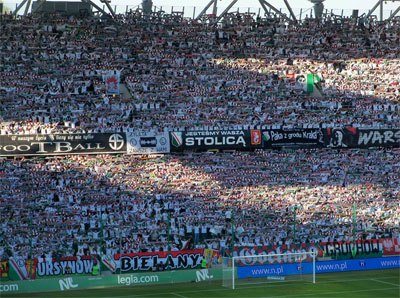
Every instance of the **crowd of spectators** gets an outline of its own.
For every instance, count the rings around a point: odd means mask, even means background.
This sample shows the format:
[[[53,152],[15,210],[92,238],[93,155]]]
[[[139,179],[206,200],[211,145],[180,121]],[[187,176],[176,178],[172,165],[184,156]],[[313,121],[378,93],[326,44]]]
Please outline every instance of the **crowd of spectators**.
[[[32,246],[34,255],[59,252],[68,255],[80,255],[104,252],[110,255],[121,252],[130,252],[177,250],[196,247],[206,247],[221,249],[230,246],[233,220],[235,229],[235,245],[265,245],[349,240],[391,237],[399,237],[400,189],[400,151],[396,149],[335,151],[331,149],[321,150],[267,151],[209,154],[197,153],[180,155],[140,156],[132,155],[74,156],[17,160],[4,160],[0,161],[1,223],[2,241],[0,257],[10,253],[28,255]],[[357,233],[353,235],[352,210],[354,202],[357,207]],[[297,218],[296,235],[293,235],[293,217],[295,211]]]
[[[229,15],[222,24],[216,25],[190,19],[163,17],[145,20],[136,14],[127,14],[114,21],[58,17],[45,19],[32,16],[15,20],[4,19],[1,24],[0,69],[1,115],[0,134],[125,131],[141,129],[164,129],[205,127],[226,127],[237,125],[320,126],[399,127],[399,114],[400,23],[395,20],[384,22],[346,18],[328,18],[322,21],[307,19],[296,25],[277,19],[252,18],[245,14]],[[305,94],[303,85],[298,78],[311,73],[322,78],[321,89],[326,95],[323,100]],[[102,77],[105,71],[121,71],[121,95],[107,95]]]
[[[342,18],[332,18],[318,21],[310,19],[294,26],[279,19],[261,19],[232,14],[219,25],[192,20],[163,17],[154,20],[144,19],[136,14],[126,14],[113,21],[94,19],[25,17],[20,19],[1,19],[0,28],[0,134],[58,133],[189,129],[201,127],[228,127],[240,125],[262,125],[304,127],[330,127],[348,125],[360,127],[400,127],[400,45],[400,25],[397,21],[381,22]],[[236,245],[263,245],[302,242],[399,237],[400,153],[399,149],[355,150],[338,151],[330,149],[244,152],[141,156],[120,155],[76,156],[0,159],[0,257],[58,254],[69,255],[170,250],[198,247],[221,249],[231,243],[233,220]],[[101,76],[107,70],[121,70],[121,95],[108,95]],[[324,97],[311,96],[305,92],[301,76],[310,73],[319,75]],[[353,203],[357,206],[357,232],[354,236],[351,220]],[[293,215],[296,211],[297,233],[293,234]]]

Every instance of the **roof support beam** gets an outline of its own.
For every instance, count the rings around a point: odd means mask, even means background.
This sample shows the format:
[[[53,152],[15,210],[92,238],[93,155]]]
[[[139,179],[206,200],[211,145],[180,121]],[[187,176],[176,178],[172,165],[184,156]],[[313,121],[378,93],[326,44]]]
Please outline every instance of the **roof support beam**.
[[[400,4],[399,6],[390,16],[388,20],[389,20],[393,19],[400,10]]]
[[[217,4],[217,0],[210,0],[210,1],[206,6],[200,13],[196,18],[196,20],[199,20],[207,11],[212,4],[214,4],[213,10],[213,14],[215,10],[216,11]]]
[[[271,15],[266,6],[263,2],[262,0],[259,0],[259,2],[263,9],[265,13],[268,17],[271,17]]]
[[[24,16],[27,16],[29,11],[29,9],[31,5],[31,0],[28,0],[28,1],[25,7]]]
[[[289,0],[284,0],[285,3],[287,8],[288,9],[293,21],[296,23],[297,23],[297,21],[296,16],[295,16],[293,11],[288,1]]]
[[[272,5],[266,1],[264,0],[259,0],[260,4],[262,2],[278,15],[283,18],[289,21],[292,21],[288,16],[284,14]]]
[[[107,7],[113,18],[117,17],[116,16],[115,13],[110,4],[111,0],[100,0],[100,2],[105,4]]]
[[[13,13],[14,16],[16,16],[19,11],[28,1],[29,0],[23,0],[16,8]]]
[[[380,4],[380,3],[383,1],[379,0],[368,13],[366,16],[366,18],[369,18],[376,9]]]
[[[229,11],[236,3],[239,0],[233,0],[223,12],[217,17],[216,22],[220,21],[220,19],[222,19]]]
[[[96,9],[104,15],[110,16],[111,17],[110,15],[96,4],[93,1],[89,0],[80,0],[85,3],[89,3]]]

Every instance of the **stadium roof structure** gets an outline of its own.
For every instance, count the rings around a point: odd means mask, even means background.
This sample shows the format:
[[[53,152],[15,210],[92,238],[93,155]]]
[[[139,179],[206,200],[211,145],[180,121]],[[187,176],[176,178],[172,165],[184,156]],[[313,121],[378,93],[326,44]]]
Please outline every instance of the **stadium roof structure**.
[[[266,15],[270,17],[271,11],[272,12],[286,20],[292,22],[297,22],[296,17],[290,5],[290,0],[281,0],[285,5],[289,12],[289,16],[285,14],[268,2],[270,0],[258,0]],[[378,0],[376,4],[370,9],[368,13],[365,17],[369,18],[379,6],[380,10],[380,15],[379,20],[383,22],[383,12],[384,6],[388,1],[395,2],[400,2],[400,0]],[[327,0],[307,0],[314,4],[314,14],[316,18],[321,18],[323,14],[324,10],[324,4],[322,3]],[[207,11],[213,4],[213,14],[217,15],[217,4],[218,0],[210,0],[208,3],[197,17],[196,19],[200,19]],[[239,0],[231,0],[230,4],[227,7],[220,15],[216,16],[216,20],[217,22],[222,19]],[[394,18],[400,10],[400,3],[399,7],[390,15],[388,19]]]
[[[272,11],[279,16],[283,18],[293,22],[297,22],[296,17],[290,5],[288,0],[283,0],[284,3],[289,11],[290,16],[285,15],[279,10],[267,1],[265,0],[258,0],[266,15],[270,15]],[[204,8],[197,17],[196,19],[200,19],[207,11],[213,4],[213,14],[217,15],[217,4],[218,0],[210,0],[208,4]],[[217,22],[222,19],[239,0],[233,0],[227,7],[220,15],[216,16],[216,20]],[[323,11],[323,2],[326,0],[309,0],[312,2],[314,1],[316,6],[321,7]],[[322,10],[321,13],[322,15]]]
[[[285,14],[270,3],[270,0],[258,0],[267,17],[273,15],[286,19],[289,22],[298,23],[290,4],[291,0],[281,0],[289,12],[289,15]],[[217,14],[219,0],[210,0],[200,13],[195,19],[200,19],[207,14],[207,12],[212,5],[212,13],[214,17],[213,21],[218,22],[229,13],[233,6],[242,0],[229,0],[230,2],[224,11],[218,15]],[[379,20],[383,21],[383,15],[384,5],[388,2],[399,2],[398,8],[392,12],[388,19],[392,19],[400,12],[400,0],[377,0],[377,3],[369,10],[368,14],[361,16],[362,17],[369,18],[377,9],[379,6]],[[98,0],[107,7],[108,11],[105,10],[91,0],[80,0],[81,3],[89,4],[99,13],[104,16],[107,16],[115,19],[116,13],[111,5],[111,0]],[[324,10],[324,2],[327,0],[307,0],[314,5],[314,14],[316,18],[321,18]],[[15,17],[21,9],[25,6],[24,15],[28,15],[32,0],[23,0],[16,8],[13,13]],[[143,14],[151,14],[153,6],[152,0],[142,0],[142,10]],[[30,11],[34,13],[48,0],[38,0],[38,5]],[[358,18],[358,11],[357,16]]]
[[[110,4],[112,0],[98,0],[102,3],[107,7],[108,11],[109,12],[106,11],[98,5],[91,0],[81,0],[79,1],[85,4],[89,4],[98,12],[104,16],[108,16],[114,19],[116,15],[114,10],[113,9]],[[15,17],[21,9],[25,6],[24,15],[27,15],[29,11],[30,7],[32,3],[32,0],[23,0],[16,8],[13,13]],[[38,4],[34,7],[32,7],[31,13],[35,13],[40,10],[43,5],[48,1],[44,0],[37,0]]]
[[[386,5],[387,1],[388,0],[378,0],[378,1],[374,6],[369,12],[366,17],[370,17],[375,10],[379,7],[380,7],[380,21],[383,21],[383,12],[384,2]],[[400,3],[398,7],[390,16],[389,19],[393,19],[397,14],[400,10]],[[392,2],[400,2],[400,0],[389,0]]]

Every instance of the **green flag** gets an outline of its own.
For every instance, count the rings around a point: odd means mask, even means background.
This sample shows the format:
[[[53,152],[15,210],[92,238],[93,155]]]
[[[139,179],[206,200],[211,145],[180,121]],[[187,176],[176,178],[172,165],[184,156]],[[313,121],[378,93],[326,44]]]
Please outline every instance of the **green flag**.
[[[356,228],[356,204],[354,201],[352,211],[352,225],[353,227],[352,232],[353,240],[355,240]]]
[[[314,74],[307,74],[306,82],[307,90],[308,93],[312,93],[314,89]]]
[[[170,243],[171,239],[170,240],[171,236],[171,227],[170,212],[168,212],[168,223],[167,221],[168,228],[167,226],[168,230],[167,232],[168,232],[167,238],[168,236],[168,251],[172,250],[171,249]]]
[[[234,212],[232,209],[231,222],[232,233],[231,246],[231,253],[233,257],[234,248],[235,238],[235,231],[234,216]]]
[[[100,212],[100,230],[99,234],[100,238],[100,246],[101,246],[100,250],[104,255],[106,251],[105,252],[104,241],[104,223],[102,218],[102,214]]]

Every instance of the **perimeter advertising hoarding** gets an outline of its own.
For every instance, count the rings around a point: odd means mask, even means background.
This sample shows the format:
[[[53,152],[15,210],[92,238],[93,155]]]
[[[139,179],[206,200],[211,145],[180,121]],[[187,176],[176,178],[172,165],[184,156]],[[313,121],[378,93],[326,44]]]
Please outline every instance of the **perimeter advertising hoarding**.
[[[188,131],[170,132],[171,147],[171,151],[176,152],[187,150],[199,150],[222,149],[230,150],[233,149],[244,150],[254,148],[261,148],[262,146],[261,130],[256,129],[252,130],[221,130],[199,131]]]
[[[235,246],[233,256],[242,258],[237,263],[243,265],[277,264],[297,262],[298,258],[289,254],[302,252],[305,254],[300,258],[304,261],[310,260],[309,253],[317,253],[317,257],[328,257],[334,259],[363,259],[381,256],[400,256],[400,241],[396,238],[384,238],[382,239],[359,240],[355,242],[342,241],[330,242],[293,244],[289,246],[285,245],[253,246]],[[206,257],[210,264],[217,264],[220,256],[220,252],[207,249],[196,249],[170,252],[148,252],[127,254],[103,255],[101,259],[102,271],[123,272],[151,271],[156,264],[163,263],[167,269],[186,269],[195,268],[200,265],[202,258]],[[20,273],[20,279],[28,279],[28,271],[31,278],[38,278],[52,276],[61,276],[66,275],[66,267],[70,268],[68,275],[91,274],[95,258],[88,256],[80,257],[62,257],[58,259],[46,260],[36,257],[32,263],[21,257],[13,258],[8,261],[0,262],[0,268],[1,278],[12,279],[10,271]],[[265,255],[265,258],[247,258],[247,256]],[[287,254],[278,257],[274,254]],[[354,247],[356,248],[354,255],[352,252]]]
[[[113,287],[122,287],[143,285],[152,286],[150,285],[188,282],[204,282],[212,280],[222,280],[222,273],[220,269],[197,269],[195,270],[181,270],[175,271],[153,272],[125,274],[119,274],[87,277],[79,276],[61,276],[57,278],[22,281],[8,281],[0,283],[0,296],[4,294],[11,294],[37,292],[60,291],[65,291],[87,289]]]
[[[121,274],[85,277],[73,276],[65,276],[58,278],[33,280],[27,281],[5,281],[0,284],[0,294],[24,293],[35,292],[58,291],[67,291],[71,290],[121,286],[148,285],[184,282],[204,282],[210,280],[222,280],[222,269],[180,270],[174,271]],[[394,257],[336,261],[330,261],[316,262],[316,273],[341,272],[357,270],[361,271],[366,270],[400,268],[400,262],[398,256]],[[303,274],[311,273],[312,263],[308,262],[300,264],[298,263],[286,264],[280,264],[264,266],[253,266],[237,267],[237,273],[239,278],[254,277],[260,277],[299,274],[300,269]]]
[[[321,273],[343,272],[350,271],[357,271],[372,270],[385,269],[400,268],[400,261],[398,257],[388,257],[384,258],[378,258],[358,259],[338,261],[339,260],[316,262],[316,274]],[[295,275],[304,274],[312,274],[312,262],[296,262],[298,263],[284,264],[279,264],[251,266],[237,266],[237,272],[239,279],[248,278]]]
[[[164,153],[170,153],[170,146],[169,133],[167,132],[151,133],[153,132],[128,132],[127,135],[127,154],[141,154]]]
[[[30,156],[39,155],[46,156],[55,155],[84,154],[100,154],[125,153],[127,148],[126,141],[126,137],[125,133],[98,133],[88,134],[55,134],[43,135],[39,134],[33,135],[4,135],[0,136],[0,156]]]

